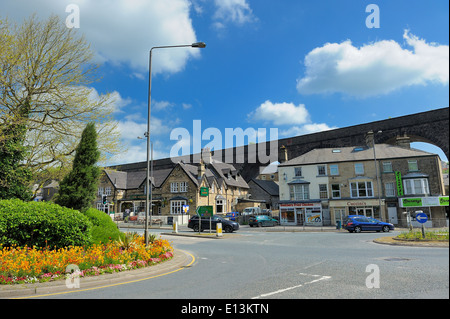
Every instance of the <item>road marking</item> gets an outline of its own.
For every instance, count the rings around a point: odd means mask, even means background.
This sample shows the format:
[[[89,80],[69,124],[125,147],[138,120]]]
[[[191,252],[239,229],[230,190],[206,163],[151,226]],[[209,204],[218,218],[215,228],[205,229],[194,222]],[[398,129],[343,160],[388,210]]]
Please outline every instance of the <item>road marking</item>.
[[[185,251],[185,253],[191,256],[192,260],[190,263],[172,271],[165,273],[144,278],[125,282],[90,288],[82,289],[77,289],[72,291],[68,291],[56,293],[37,295],[23,297],[9,298],[12,299],[26,299],[42,297],[75,293],[94,290],[106,288],[123,285],[133,283],[139,282],[160,277],[175,273],[181,270],[188,268],[193,265],[195,261],[195,257],[190,253]]]
[[[302,287],[305,285],[312,284],[320,281],[325,280],[331,279],[331,276],[326,276],[309,274],[301,273],[298,275],[307,276],[311,276],[316,278],[318,278],[311,281],[305,283],[290,287],[267,293],[251,298],[252,299],[257,299],[266,297],[281,293]]]

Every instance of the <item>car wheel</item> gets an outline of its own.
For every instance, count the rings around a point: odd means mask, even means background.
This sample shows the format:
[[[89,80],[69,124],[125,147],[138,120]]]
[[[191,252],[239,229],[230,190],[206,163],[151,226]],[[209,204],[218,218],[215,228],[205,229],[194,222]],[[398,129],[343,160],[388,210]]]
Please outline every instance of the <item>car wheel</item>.
[[[248,226],[253,227],[252,223],[251,225]]]
[[[262,223],[258,223],[258,227],[262,227]]]
[[[200,231],[199,230],[199,226],[198,225],[194,225],[193,227],[193,231],[196,232]]]
[[[361,227],[360,226],[356,226],[354,229],[355,234],[356,233],[360,233],[361,231]]]
[[[224,227],[224,231],[227,233],[232,233],[233,232],[233,228],[230,226],[228,225]]]
[[[389,226],[385,226],[387,225],[383,226],[382,230],[384,231],[382,232],[389,232],[390,228],[389,230]]]

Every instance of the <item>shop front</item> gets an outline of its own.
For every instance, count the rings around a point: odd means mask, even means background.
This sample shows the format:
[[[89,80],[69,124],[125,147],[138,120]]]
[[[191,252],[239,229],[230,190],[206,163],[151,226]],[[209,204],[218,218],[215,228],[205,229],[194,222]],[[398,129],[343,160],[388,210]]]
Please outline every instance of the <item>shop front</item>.
[[[420,211],[427,214],[428,219],[424,226],[427,227],[443,227],[447,225],[445,213],[445,207],[449,207],[449,196],[431,196],[427,197],[411,197],[399,198],[399,207],[403,211],[399,213],[402,214],[402,220],[406,220],[406,224],[403,226],[409,226],[409,222],[412,227],[421,227],[421,224],[415,220],[415,216],[416,212]],[[407,219],[411,218],[411,220]]]
[[[304,201],[300,202],[290,201],[281,201],[279,205],[280,211],[280,225],[291,226],[323,226],[323,218],[321,201],[319,200],[317,201]]]
[[[329,205],[331,213],[331,221],[335,226],[338,222],[342,225],[347,215],[361,215],[385,221],[386,220],[385,211],[385,201],[381,199],[381,212],[380,209],[380,201],[377,199],[366,199],[362,200],[330,200]]]

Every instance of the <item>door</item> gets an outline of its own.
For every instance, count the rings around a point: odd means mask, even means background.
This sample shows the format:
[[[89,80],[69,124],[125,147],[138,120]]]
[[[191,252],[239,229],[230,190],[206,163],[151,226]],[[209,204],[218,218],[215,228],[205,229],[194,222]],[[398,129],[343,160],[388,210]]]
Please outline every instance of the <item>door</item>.
[[[397,211],[397,207],[388,207],[388,216],[389,222],[395,225],[399,224],[398,223]]]

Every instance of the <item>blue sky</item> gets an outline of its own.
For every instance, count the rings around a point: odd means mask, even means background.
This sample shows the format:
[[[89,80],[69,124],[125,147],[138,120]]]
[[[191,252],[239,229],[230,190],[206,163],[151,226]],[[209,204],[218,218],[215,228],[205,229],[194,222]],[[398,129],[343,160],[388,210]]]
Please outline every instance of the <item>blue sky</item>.
[[[208,45],[205,49],[163,49],[154,51],[152,93],[152,135],[156,158],[168,157],[176,141],[170,139],[170,133],[176,128],[185,128],[193,135],[193,120],[201,120],[201,129],[216,128],[225,136],[225,128],[278,128],[278,137],[292,136],[375,121],[449,106],[449,12],[448,1],[374,0],[367,1],[347,0],[334,1],[266,0],[128,0],[106,1],[58,0],[1,0],[0,15],[18,21],[34,12],[44,19],[52,12],[65,19],[70,13],[65,12],[66,5],[75,4],[79,7],[80,26],[78,31],[84,34],[97,54],[102,80],[92,85],[99,94],[110,92],[116,97],[115,118],[119,123],[123,141],[129,150],[119,158],[112,159],[108,164],[145,161],[145,141],[136,138],[146,131],[148,79],[148,50],[154,46],[184,44],[202,41]],[[368,28],[365,21],[372,12],[365,12],[370,3],[379,7],[380,28]],[[445,156],[436,148],[415,144],[429,151],[438,152],[445,161]]]

